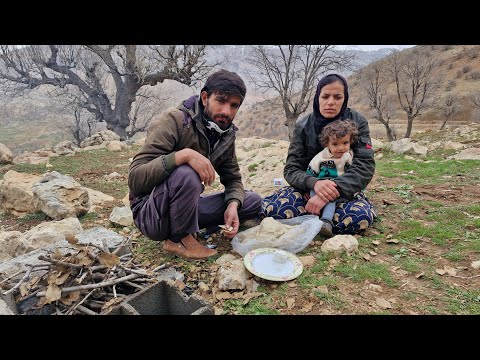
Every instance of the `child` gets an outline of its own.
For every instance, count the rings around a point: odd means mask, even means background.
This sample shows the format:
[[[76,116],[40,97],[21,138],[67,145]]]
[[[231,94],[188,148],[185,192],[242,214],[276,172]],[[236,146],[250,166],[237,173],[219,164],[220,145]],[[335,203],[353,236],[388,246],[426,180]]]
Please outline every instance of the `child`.
[[[338,120],[330,123],[324,127],[319,137],[320,144],[324,147],[310,162],[306,173],[323,180],[335,178],[342,175],[352,163],[353,159],[353,153],[350,148],[352,143],[356,141],[358,133],[357,127],[352,121],[344,120]],[[321,219],[323,223],[320,234],[326,238],[332,237],[333,219],[337,200],[327,203],[323,209]],[[310,196],[315,196],[315,192],[311,189]]]

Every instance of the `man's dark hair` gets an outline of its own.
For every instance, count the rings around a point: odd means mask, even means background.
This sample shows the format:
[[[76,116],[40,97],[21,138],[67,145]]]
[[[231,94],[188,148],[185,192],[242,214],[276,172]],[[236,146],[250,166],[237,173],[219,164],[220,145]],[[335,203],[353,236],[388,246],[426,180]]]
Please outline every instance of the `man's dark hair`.
[[[356,125],[353,121],[347,120],[338,120],[330,123],[323,128],[322,132],[319,137],[320,142],[323,147],[327,147],[330,137],[333,137],[337,139],[345,136],[350,134],[351,138],[350,139],[350,143],[353,144],[356,142],[358,134],[358,129]]]
[[[201,92],[206,91],[209,98],[211,94],[218,94],[230,96],[239,96],[242,103],[244,99],[246,94],[246,87],[244,82],[241,78],[237,73],[228,71],[223,69],[216,72],[209,76]]]

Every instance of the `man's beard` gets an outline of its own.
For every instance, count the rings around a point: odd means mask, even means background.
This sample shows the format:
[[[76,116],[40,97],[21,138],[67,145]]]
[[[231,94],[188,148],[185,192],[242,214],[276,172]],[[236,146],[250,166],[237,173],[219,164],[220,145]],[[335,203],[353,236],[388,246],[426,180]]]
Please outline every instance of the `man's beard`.
[[[215,123],[223,130],[227,130],[231,125],[231,119],[230,117],[219,114],[212,114],[212,113],[208,107],[208,102],[207,100],[207,104],[204,108],[204,112],[207,118]],[[220,118],[225,120],[225,122],[221,121],[215,120],[215,118]]]

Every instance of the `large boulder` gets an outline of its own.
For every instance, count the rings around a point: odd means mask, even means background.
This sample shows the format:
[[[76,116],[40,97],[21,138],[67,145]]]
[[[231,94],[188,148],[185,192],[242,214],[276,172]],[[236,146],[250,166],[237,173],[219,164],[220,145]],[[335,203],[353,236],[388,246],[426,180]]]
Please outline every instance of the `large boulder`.
[[[0,143],[0,164],[11,164],[13,160],[13,155],[12,153],[4,144]]]
[[[34,204],[34,197],[32,191],[32,185],[40,180],[41,176],[18,172],[11,170],[4,175],[4,179],[0,186],[0,208],[6,212],[18,216],[23,216],[29,213],[35,212],[36,208]]]
[[[402,139],[395,141],[390,142],[385,145],[384,149],[390,150],[398,154],[405,154],[426,156],[428,149],[427,147],[414,142],[409,138],[402,138]]]
[[[37,209],[42,211],[50,217],[56,220],[59,220],[73,216],[76,217],[86,214],[89,210],[91,205],[89,197],[88,191],[84,188],[70,176],[63,175],[55,171],[43,175],[43,178],[32,186],[32,190],[34,197],[34,204]]]
[[[100,145],[111,142],[111,141],[120,140],[119,136],[113,132],[109,130],[105,130],[100,132],[96,133],[89,137],[85,139],[81,142],[80,147],[83,148],[91,146]]]
[[[0,233],[0,262],[2,262],[18,255],[24,253],[24,244],[20,241],[20,237],[22,233],[18,231],[4,231]]]
[[[79,234],[83,232],[82,226],[78,219],[74,217],[70,217],[59,221],[52,221],[44,222],[29,230],[20,237],[20,240],[24,246],[24,251],[19,254],[26,253],[53,243],[59,240],[64,240],[67,234]],[[20,253],[18,251],[16,255]]]
[[[54,146],[53,150],[56,154],[60,155],[64,155],[73,154],[75,149],[79,147],[71,141],[63,141]]]

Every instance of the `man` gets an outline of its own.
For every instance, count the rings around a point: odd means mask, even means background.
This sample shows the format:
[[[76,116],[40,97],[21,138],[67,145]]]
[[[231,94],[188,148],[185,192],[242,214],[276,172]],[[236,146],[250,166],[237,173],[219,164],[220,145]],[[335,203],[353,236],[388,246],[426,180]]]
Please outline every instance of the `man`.
[[[168,111],[153,121],[148,130],[145,143],[130,165],[128,182],[130,191],[130,202],[135,224],[144,235],[154,240],[165,240],[163,247],[164,251],[189,259],[202,259],[217,254],[216,250],[208,248],[199,243],[193,235],[201,228],[211,228],[221,224],[227,225],[226,237],[232,238],[237,234],[240,222],[255,217],[261,208],[261,198],[259,194],[244,190],[235,151],[235,134],[238,129],[232,122],[245,97],[246,89],[244,82],[236,73],[221,70],[209,76],[199,96],[195,95],[186,100],[176,108]],[[215,178],[215,171],[219,174],[221,183],[226,187],[224,192],[201,197],[205,185],[210,186]]]

